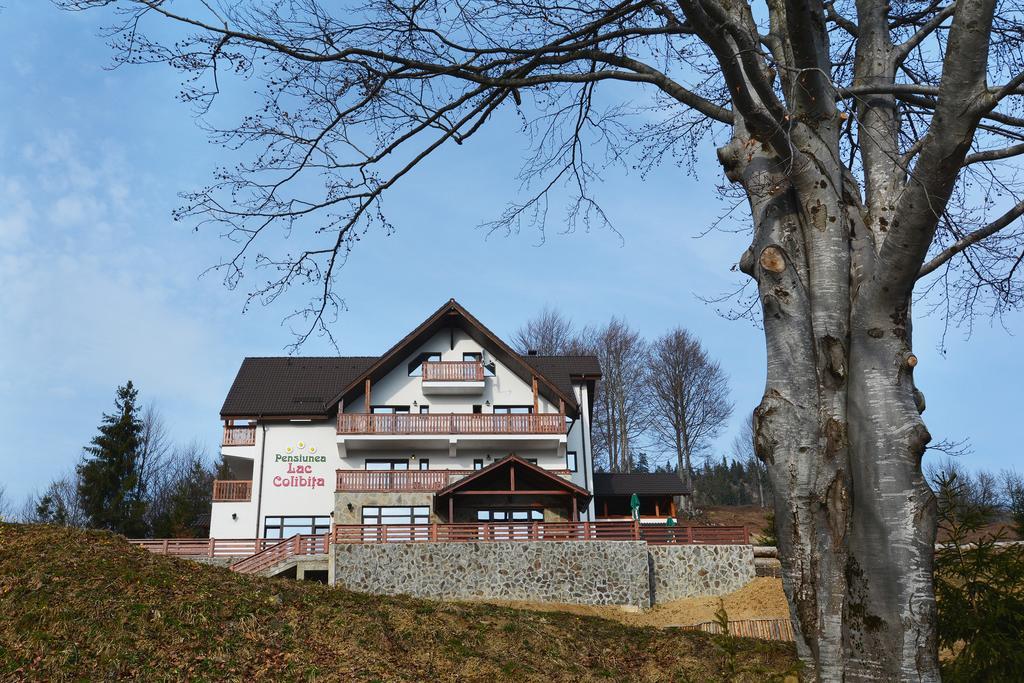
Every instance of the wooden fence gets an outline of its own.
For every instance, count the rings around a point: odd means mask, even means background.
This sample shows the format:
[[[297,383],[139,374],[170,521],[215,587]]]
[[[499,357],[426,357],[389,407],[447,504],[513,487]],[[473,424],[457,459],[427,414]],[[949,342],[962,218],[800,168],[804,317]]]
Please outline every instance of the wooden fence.
[[[261,551],[270,546],[279,543],[281,539],[197,539],[178,538],[174,539],[129,539],[129,543],[158,554],[181,556],[238,557],[245,557]]]
[[[263,555],[256,571],[293,554],[305,555],[326,553],[330,543],[506,542],[577,541],[644,541],[653,545],[720,544],[748,544],[745,527],[658,527],[642,526],[631,521],[602,521],[598,522],[489,522],[454,524],[399,524],[335,525],[330,533],[315,535],[296,535],[287,540],[294,545],[289,546],[279,539],[129,539],[131,543],[154,553],[178,556],[245,557],[245,563]]]
[[[729,634],[733,636],[792,642],[795,641],[795,634],[790,619],[765,619],[763,620],[744,620],[728,621]],[[706,622],[698,624],[680,627],[685,630],[695,630],[717,634],[723,634],[723,627],[717,622]]]
[[[618,522],[490,522],[451,524],[416,524],[336,525],[333,531],[333,543],[404,543],[427,542],[524,542],[547,541],[643,541],[655,545],[724,544],[744,544],[748,542],[745,527],[654,527],[642,526],[631,521]]]

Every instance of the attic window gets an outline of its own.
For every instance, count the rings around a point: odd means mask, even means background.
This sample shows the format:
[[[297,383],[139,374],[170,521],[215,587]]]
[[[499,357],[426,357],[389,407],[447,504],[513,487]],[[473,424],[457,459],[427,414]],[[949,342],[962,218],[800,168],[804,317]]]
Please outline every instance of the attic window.
[[[416,359],[408,364],[408,376],[413,377],[422,376],[422,365],[424,361],[435,362],[441,362],[441,352],[425,352],[418,355]]]

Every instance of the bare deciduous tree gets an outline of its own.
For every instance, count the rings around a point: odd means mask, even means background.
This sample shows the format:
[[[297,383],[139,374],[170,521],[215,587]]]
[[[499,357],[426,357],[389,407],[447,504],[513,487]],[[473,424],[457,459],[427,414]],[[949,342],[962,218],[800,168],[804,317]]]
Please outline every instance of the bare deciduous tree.
[[[602,372],[601,384],[595,399],[593,429],[593,447],[595,459],[604,460],[611,472],[630,472],[640,449],[634,454],[635,448],[649,427],[651,412],[650,392],[648,387],[649,357],[647,342],[623,320],[614,317],[606,325],[595,330],[585,330],[582,334],[599,359]]]
[[[714,439],[720,435],[732,412],[727,378],[718,363],[710,358],[697,339],[683,328],[677,327],[655,340],[651,346],[649,377],[652,405],[652,432],[659,446],[674,453],[677,461],[677,470],[684,483],[693,491],[694,483],[692,462],[694,457],[708,451]],[[686,505],[692,505],[694,494],[685,498]]]
[[[62,526],[83,527],[87,526],[88,518],[82,506],[79,491],[79,475],[76,467],[69,474],[52,481],[43,493],[28,498],[20,516],[24,522],[53,524]]]
[[[8,522],[12,521],[14,510],[13,502],[7,494],[5,485],[0,484],[0,522]]]
[[[996,0],[830,1],[767,0],[754,6],[734,0],[577,2],[471,0],[461,4],[392,0],[334,10],[313,0],[195,4],[195,15],[177,14],[178,3],[153,0],[60,0],[69,9],[111,5],[125,13],[114,39],[120,63],[162,62],[186,72],[184,99],[206,111],[231,75],[262,80],[266,100],[234,126],[211,130],[216,143],[253,150],[247,162],[219,170],[212,184],[188,195],[178,217],[225,227],[239,247],[222,265],[232,287],[251,264],[271,271],[251,297],[271,301],[295,284],[311,285],[316,292],[299,336],[328,327],[337,273],[364,229],[386,223],[383,196],[442,145],[463,143],[510,108],[519,116],[533,150],[522,173],[533,186],[492,225],[509,229],[547,219],[551,187],[567,193],[569,226],[607,221],[590,188],[602,168],[590,158],[597,142],[611,159],[647,168],[665,158],[694,157],[703,138],[714,135],[723,172],[751,209],[752,241],[738,265],[756,284],[768,355],[767,387],[755,419],[756,449],[771,477],[786,591],[798,624],[798,648],[812,680],[934,680],[938,678],[932,570],[936,507],[919,462],[930,437],[920,416],[925,402],[915,383],[911,305],[917,287],[954,322],[984,308],[999,313],[1022,303],[1024,185],[1011,160],[1024,153],[1024,121],[1019,110],[1024,81],[1021,5],[1009,0],[996,12]],[[305,243],[296,251],[278,255],[272,233],[280,228]],[[169,24],[150,34],[150,20]]]
[[[744,420],[739,433],[734,437],[731,448],[731,454],[734,460],[744,463],[747,469],[753,472],[756,488],[757,500],[759,507],[765,507],[771,499],[771,491],[767,481],[766,465],[758,460],[754,451],[754,433],[752,416],[748,415]]]
[[[578,335],[573,326],[572,321],[557,309],[545,305],[539,314],[517,329],[512,338],[512,345],[519,353],[524,354],[533,351],[541,355],[568,355],[582,351]]]

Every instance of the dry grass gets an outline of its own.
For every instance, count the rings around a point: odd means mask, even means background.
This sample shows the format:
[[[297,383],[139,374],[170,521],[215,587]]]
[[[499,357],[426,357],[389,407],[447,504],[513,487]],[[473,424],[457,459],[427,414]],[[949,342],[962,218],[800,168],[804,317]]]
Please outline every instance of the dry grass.
[[[0,680],[164,680],[545,681],[779,681],[798,668],[791,645],[662,629],[634,627],[601,618],[565,613],[527,611],[495,606],[371,596],[317,585],[237,575],[225,570],[149,553],[129,546],[122,538],[107,533],[0,524]]]
[[[685,598],[657,605],[653,609],[641,611],[630,611],[612,607],[576,605],[559,605],[539,603],[507,602],[495,603],[513,607],[544,611],[565,611],[575,614],[600,617],[617,621],[631,626],[670,627],[693,625],[713,621],[720,606],[724,607],[730,620],[788,619],[790,615],[780,578],[758,577],[738,591],[720,597],[701,597]]]

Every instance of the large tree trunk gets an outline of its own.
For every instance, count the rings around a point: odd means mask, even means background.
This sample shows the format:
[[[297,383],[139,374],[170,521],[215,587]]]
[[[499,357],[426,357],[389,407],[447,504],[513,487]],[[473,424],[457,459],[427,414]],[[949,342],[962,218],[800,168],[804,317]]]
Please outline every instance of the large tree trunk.
[[[834,133],[825,122],[810,134],[792,134],[800,146],[795,167],[785,165],[738,129],[732,142],[718,153],[729,178],[746,189],[754,222],[754,242],[741,260],[741,268],[758,282],[767,348],[766,392],[754,415],[755,451],[766,465],[775,496],[775,511],[785,589],[798,629],[798,652],[810,665],[809,680],[938,681],[931,572],[934,519],[932,496],[921,474],[920,461],[928,436],[919,415],[920,396],[913,386],[908,294],[894,295],[875,285],[860,250],[874,248],[866,243],[865,214],[840,164],[816,163],[834,153]]]

